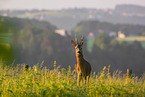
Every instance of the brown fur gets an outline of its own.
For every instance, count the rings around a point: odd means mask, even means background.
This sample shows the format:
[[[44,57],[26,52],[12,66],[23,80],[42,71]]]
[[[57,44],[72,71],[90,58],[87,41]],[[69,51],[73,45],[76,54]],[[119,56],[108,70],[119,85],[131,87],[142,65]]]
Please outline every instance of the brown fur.
[[[91,71],[91,65],[84,59],[82,51],[83,40],[82,38],[80,43],[79,44],[76,38],[77,45],[72,39],[71,42],[72,44],[75,48],[76,53],[77,65],[78,80],[78,84],[79,86],[81,80],[82,82],[84,77],[85,80],[85,84],[87,82],[88,84],[89,80]]]

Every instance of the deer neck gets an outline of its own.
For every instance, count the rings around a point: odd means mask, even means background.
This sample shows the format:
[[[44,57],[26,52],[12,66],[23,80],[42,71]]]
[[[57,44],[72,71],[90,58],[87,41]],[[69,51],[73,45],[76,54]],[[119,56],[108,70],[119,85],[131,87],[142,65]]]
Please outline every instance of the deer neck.
[[[84,60],[82,52],[78,54],[76,52],[77,64],[80,65],[82,64]]]

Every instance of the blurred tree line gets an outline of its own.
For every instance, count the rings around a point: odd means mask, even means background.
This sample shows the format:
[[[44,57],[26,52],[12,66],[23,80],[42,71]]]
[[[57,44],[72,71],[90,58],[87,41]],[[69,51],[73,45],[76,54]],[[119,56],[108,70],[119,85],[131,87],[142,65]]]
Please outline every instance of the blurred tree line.
[[[11,56],[11,61],[9,58],[9,62],[4,62],[9,64],[12,63],[15,59],[15,64],[29,64],[27,65],[32,66],[38,64],[40,64],[45,59],[43,67],[44,66],[48,66],[49,68],[53,68],[53,64],[55,60],[59,65],[62,65],[62,67],[68,67],[68,65],[74,64],[76,63],[72,61],[72,58],[75,59],[75,55],[74,57],[68,55],[73,55],[73,51],[70,42],[70,36],[62,37],[61,35],[57,34],[54,32],[56,28],[56,27],[47,22],[42,22],[35,20],[23,19],[4,17],[0,17],[0,21],[2,18],[4,22],[5,20],[6,25],[2,22],[0,22],[1,28],[2,29],[6,28],[8,30],[2,31],[1,29],[1,32],[8,33],[10,33],[9,42],[7,43],[2,43],[5,45],[9,45],[9,49],[11,53],[11,55],[6,55],[5,51],[2,55],[2,52],[7,49],[0,48],[1,49],[1,56],[3,56],[3,55],[7,56]],[[3,40],[4,42],[7,40]],[[69,63],[72,62],[74,63]]]
[[[69,41],[69,36],[67,37],[63,37],[58,34],[57,34],[52,31],[51,31],[47,28],[41,28],[37,26],[33,27],[35,26],[26,25],[26,27],[20,32],[18,40],[18,45],[17,43],[19,54],[19,61],[22,63],[27,63],[32,66],[33,65],[42,62],[42,60],[46,60],[45,61],[44,65],[48,65],[49,64],[52,69],[53,65],[53,62],[56,61],[61,64],[69,64],[70,60],[68,59],[72,57],[68,55],[72,52],[71,46],[70,48],[69,44],[70,46],[68,39]]]
[[[6,28],[10,30],[11,29],[10,33],[14,33],[11,35],[12,39],[9,43],[11,50],[13,54],[12,60],[16,60],[14,64],[27,64],[30,66],[34,65],[39,64],[44,60],[44,65],[42,66],[48,66],[50,69],[53,68],[53,62],[55,61],[57,62],[57,66],[62,65],[60,66],[66,68],[70,65],[72,68],[76,64],[75,53],[74,47],[71,44],[71,39],[74,39],[74,36],[67,36],[63,37],[58,34],[54,33],[56,27],[46,22],[42,22],[34,20],[21,19],[11,18],[4,18],[7,22],[12,22],[14,26],[10,26],[11,28],[8,27],[8,25],[4,25],[4,23],[0,22],[0,25],[6,26]],[[120,70],[125,73],[127,69],[128,68],[133,70],[133,71],[136,75],[140,75],[144,72],[145,64],[145,51],[141,45],[140,42],[135,41],[135,42],[129,44],[125,42],[120,42],[115,39],[115,38],[107,36],[109,35],[105,33],[101,33],[94,37],[95,40],[93,44],[92,51],[93,52],[89,52],[86,47],[87,47],[87,36],[84,40],[84,45],[83,49],[84,57],[91,63],[93,70],[93,71],[98,72],[105,66],[111,65],[111,71],[113,72],[117,70],[117,69]],[[10,32],[6,30],[5,30],[5,32]],[[3,18],[2,16],[0,20]],[[5,56],[9,56],[11,55],[7,55]],[[0,51],[3,52],[3,50]]]
[[[135,42],[128,44],[130,43],[119,41],[112,37],[110,37],[106,34],[102,33],[96,37],[93,49],[91,53],[88,53],[87,58],[93,65],[93,68],[96,68],[98,72],[99,71],[103,68],[103,66],[111,65],[111,71],[119,70],[123,72],[124,73],[126,73],[126,71],[128,68],[133,70],[133,71],[136,75],[140,75],[144,72],[145,64],[145,59],[144,61],[145,55],[145,50],[142,46],[140,42],[136,41],[133,41]]]
[[[145,36],[145,26],[139,25],[123,24],[114,24],[106,22],[102,22],[95,20],[90,20],[86,21],[83,21],[77,24],[77,25],[73,30],[72,28],[72,33],[73,31],[75,35],[76,34],[75,32],[87,35],[91,32],[93,32],[95,35],[101,33],[101,32],[109,34],[110,32],[114,32],[118,33],[116,32],[121,31],[127,36],[133,35],[138,36]]]

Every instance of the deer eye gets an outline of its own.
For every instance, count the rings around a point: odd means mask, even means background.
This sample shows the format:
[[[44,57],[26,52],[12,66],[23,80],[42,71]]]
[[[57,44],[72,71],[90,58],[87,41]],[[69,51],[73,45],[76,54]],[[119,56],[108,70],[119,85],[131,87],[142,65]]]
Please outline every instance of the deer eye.
[[[79,50],[79,48],[75,48],[78,50]]]

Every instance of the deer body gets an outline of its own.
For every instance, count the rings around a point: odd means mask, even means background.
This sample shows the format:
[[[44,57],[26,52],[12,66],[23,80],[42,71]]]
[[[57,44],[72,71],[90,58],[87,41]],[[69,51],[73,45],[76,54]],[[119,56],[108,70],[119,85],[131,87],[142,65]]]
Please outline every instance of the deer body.
[[[71,41],[73,46],[75,47],[76,55],[77,63],[77,67],[78,79],[78,83],[79,85],[81,80],[82,82],[84,78],[85,80],[85,84],[87,82],[88,83],[90,77],[91,69],[91,65],[84,59],[82,51],[83,40],[82,38],[80,43],[79,44],[76,38],[76,40],[77,44],[74,43],[74,41]]]

